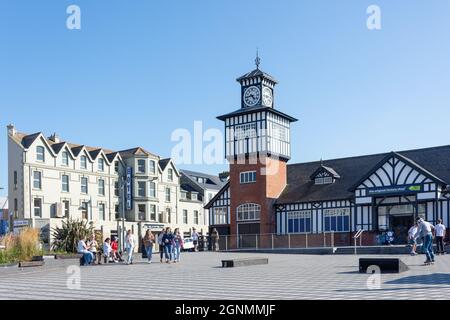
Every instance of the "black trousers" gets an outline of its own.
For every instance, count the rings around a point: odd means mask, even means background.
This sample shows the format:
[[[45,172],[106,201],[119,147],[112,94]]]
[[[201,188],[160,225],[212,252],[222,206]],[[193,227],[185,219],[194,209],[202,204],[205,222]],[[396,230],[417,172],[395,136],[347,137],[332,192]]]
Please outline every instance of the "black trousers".
[[[444,237],[438,236],[436,236],[437,251],[438,253],[442,253],[446,252],[444,250]]]

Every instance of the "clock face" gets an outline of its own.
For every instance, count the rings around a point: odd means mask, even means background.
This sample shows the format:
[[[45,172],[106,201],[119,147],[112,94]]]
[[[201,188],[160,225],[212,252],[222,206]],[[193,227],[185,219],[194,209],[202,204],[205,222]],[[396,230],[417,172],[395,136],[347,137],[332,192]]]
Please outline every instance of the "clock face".
[[[261,94],[259,88],[255,86],[251,86],[245,90],[243,100],[244,98],[244,103],[248,106],[255,106],[260,100]]]
[[[262,93],[262,97],[264,105],[271,107],[273,102],[272,93],[272,92],[268,87],[264,87]]]

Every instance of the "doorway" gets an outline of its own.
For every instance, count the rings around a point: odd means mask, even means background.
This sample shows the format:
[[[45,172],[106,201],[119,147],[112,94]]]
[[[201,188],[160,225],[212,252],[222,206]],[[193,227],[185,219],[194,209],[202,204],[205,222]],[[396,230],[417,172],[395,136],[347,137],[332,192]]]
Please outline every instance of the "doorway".
[[[238,237],[238,247],[241,248],[256,248],[258,239],[257,234],[259,237],[260,229],[260,224],[259,222],[257,223],[241,223],[237,225]]]
[[[408,231],[410,227],[414,224],[414,214],[410,214],[406,215],[391,215],[390,218],[390,223],[391,229],[394,233],[394,243],[397,244],[404,244],[408,242]]]

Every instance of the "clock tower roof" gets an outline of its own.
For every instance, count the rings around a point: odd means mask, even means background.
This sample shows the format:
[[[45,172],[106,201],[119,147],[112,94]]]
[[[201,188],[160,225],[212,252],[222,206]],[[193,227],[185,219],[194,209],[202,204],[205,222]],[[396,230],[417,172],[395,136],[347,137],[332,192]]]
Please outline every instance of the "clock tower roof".
[[[237,82],[242,83],[243,80],[251,79],[252,78],[259,77],[264,78],[272,82],[274,83],[272,84],[276,84],[278,83],[275,78],[259,69],[260,68],[258,68],[254,70],[245,74],[242,76],[236,79]]]
[[[249,114],[256,112],[267,111],[282,117],[290,121],[291,122],[295,122],[299,120],[275,109],[268,107],[264,107],[256,106],[254,107],[242,108],[230,113],[222,115],[217,117],[217,119],[224,121],[228,118],[229,118],[242,115]]]

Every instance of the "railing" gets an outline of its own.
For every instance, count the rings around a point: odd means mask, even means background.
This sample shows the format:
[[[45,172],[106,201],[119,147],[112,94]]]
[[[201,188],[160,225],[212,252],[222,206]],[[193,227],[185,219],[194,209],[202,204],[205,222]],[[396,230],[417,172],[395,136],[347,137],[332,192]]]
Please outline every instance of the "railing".
[[[361,229],[357,231],[357,233],[353,236],[354,244],[354,253],[356,256],[357,252],[357,245],[356,245],[358,238],[359,240],[359,245],[361,248],[362,244],[362,237],[364,230],[365,229]]]
[[[336,232],[332,231],[318,234],[305,233],[293,234],[254,234],[224,235],[220,235],[216,248],[225,251],[240,249],[257,250],[299,249],[316,248],[352,247],[352,236],[351,232]]]

